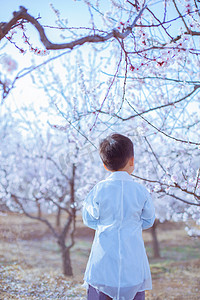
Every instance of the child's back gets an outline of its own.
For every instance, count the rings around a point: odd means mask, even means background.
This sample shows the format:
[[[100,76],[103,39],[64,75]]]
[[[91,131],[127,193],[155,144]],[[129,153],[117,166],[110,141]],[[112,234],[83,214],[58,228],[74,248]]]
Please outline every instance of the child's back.
[[[115,171],[105,180],[100,182],[92,189],[84,203],[83,210],[83,220],[86,225],[96,230],[94,241],[87,266],[84,279],[91,286],[115,299],[119,299],[132,300],[137,292],[152,288],[150,269],[144,246],[142,235],[142,230],[151,227],[155,219],[155,215],[154,209],[150,195],[144,187],[139,184],[134,182],[131,176],[125,171]]]

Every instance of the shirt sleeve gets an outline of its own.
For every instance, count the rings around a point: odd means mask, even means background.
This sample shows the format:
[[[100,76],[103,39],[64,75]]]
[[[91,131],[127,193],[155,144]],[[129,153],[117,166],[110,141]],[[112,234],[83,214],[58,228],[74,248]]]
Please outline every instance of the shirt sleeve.
[[[146,199],[142,212],[141,216],[142,222],[142,229],[144,230],[150,228],[154,224],[155,218],[155,210],[152,199],[150,195],[146,189],[145,190],[145,195]]]
[[[82,214],[83,222],[86,226],[96,230],[98,222],[99,222],[99,204],[97,201],[96,191],[96,187],[94,187],[90,192],[84,202],[83,201],[83,205]]]

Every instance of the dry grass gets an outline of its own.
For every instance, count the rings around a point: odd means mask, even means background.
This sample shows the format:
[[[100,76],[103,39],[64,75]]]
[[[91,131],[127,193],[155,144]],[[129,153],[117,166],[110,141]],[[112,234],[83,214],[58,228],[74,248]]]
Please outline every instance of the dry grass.
[[[0,299],[69,299],[80,300],[86,299],[86,292],[82,285],[82,280],[92,241],[92,232],[84,227],[79,219],[75,246],[72,252],[72,261],[74,273],[73,278],[62,276],[61,254],[58,247],[47,228],[43,225],[18,215],[10,215],[8,216],[0,216]],[[181,224],[170,224],[160,225],[158,232],[158,236],[160,243],[162,259],[152,259],[151,236],[149,232],[143,232],[147,250],[150,260],[153,282],[153,290],[146,293],[146,300],[198,300],[200,291],[200,239],[188,238]],[[55,217],[51,216],[49,219],[54,222]]]

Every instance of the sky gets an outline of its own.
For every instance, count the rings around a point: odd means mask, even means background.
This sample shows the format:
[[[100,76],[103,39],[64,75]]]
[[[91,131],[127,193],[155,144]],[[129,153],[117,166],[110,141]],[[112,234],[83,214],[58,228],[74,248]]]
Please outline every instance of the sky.
[[[87,20],[87,15],[88,13],[85,5],[81,1],[67,0],[50,0],[52,1],[46,0],[34,0],[36,1],[30,0],[20,0],[22,1],[11,0],[7,1],[7,4],[4,0],[0,0],[1,6],[4,8],[0,10],[0,15],[1,21],[7,21],[12,15],[13,11],[19,11],[19,6],[23,6],[28,9],[28,13],[34,16],[40,15],[44,23],[49,23],[49,20],[53,25],[53,20],[54,14],[50,6],[51,3],[57,9],[63,12],[63,16],[67,17],[70,23],[74,21],[74,25],[79,23],[81,25],[84,19]]]

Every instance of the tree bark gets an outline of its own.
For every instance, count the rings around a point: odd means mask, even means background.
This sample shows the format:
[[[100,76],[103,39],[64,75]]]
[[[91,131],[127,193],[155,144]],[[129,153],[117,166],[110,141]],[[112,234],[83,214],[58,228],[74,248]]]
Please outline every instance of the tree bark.
[[[39,202],[37,201],[39,200],[36,200],[37,210],[38,208],[37,215],[38,213],[38,218],[41,218],[42,217],[41,206]]]
[[[76,214],[75,197],[75,180],[76,168],[75,164],[73,164],[72,169],[72,178],[70,184],[70,200],[72,207],[71,209],[73,222],[73,226],[71,234],[71,246],[69,247],[73,247],[73,246],[75,242],[74,241],[74,236],[76,228]]]
[[[70,253],[70,249],[63,244],[61,246],[62,256],[63,272],[64,275],[67,276],[73,276],[73,274],[71,262]]]
[[[157,230],[156,232],[157,226],[159,223],[159,221],[157,220],[155,220],[154,224],[151,228],[152,240],[153,246],[153,250],[154,258],[158,258],[162,257],[160,255],[160,249],[158,240],[157,235]]]
[[[40,37],[40,39],[44,46],[47,50],[70,49],[72,50],[74,47],[82,45],[86,43],[95,43],[104,42],[112,38],[120,39],[124,39],[129,35],[132,33],[132,29],[136,26],[137,21],[140,19],[143,12],[146,8],[146,6],[143,7],[138,14],[134,20],[133,23],[128,26],[124,32],[119,32],[116,28],[109,32],[103,35],[99,35],[95,34],[82,37],[67,43],[58,44],[50,42],[47,37],[43,27],[38,21],[38,18],[35,18],[31,16],[31,15],[27,13],[27,9],[21,6],[20,5],[20,10],[16,12],[13,13],[13,18],[8,22],[1,22],[0,25],[0,40],[4,38],[9,31],[16,25],[18,20],[25,20],[32,24],[38,32]]]
[[[56,215],[56,227],[59,228],[60,228],[60,220],[61,214],[61,210],[58,206],[58,209]]]
[[[58,241],[58,243],[61,249],[62,255],[63,270],[63,274],[67,276],[73,276],[73,272],[71,262],[70,254],[70,250],[73,246],[75,242],[74,238],[74,234],[76,226],[75,227],[76,221],[76,217],[75,196],[75,172],[76,168],[75,164],[73,164],[72,169],[72,176],[70,182],[70,203],[69,214],[68,219],[62,231],[59,236]],[[66,242],[65,244],[66,237],[70,232],[70,238],[71,240],[66,247]],[[58,221],[59,212],[58,210],[57,215],[57,219]]]

